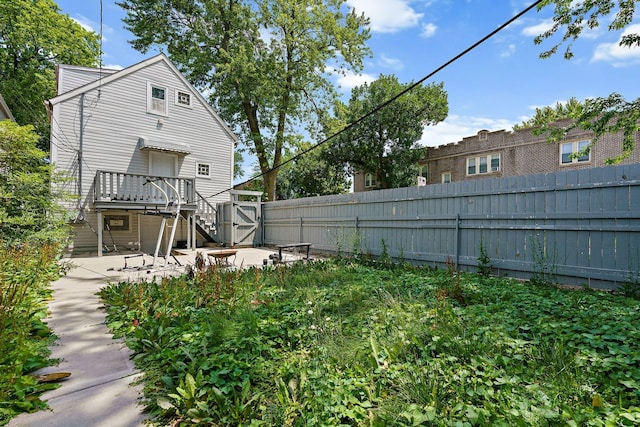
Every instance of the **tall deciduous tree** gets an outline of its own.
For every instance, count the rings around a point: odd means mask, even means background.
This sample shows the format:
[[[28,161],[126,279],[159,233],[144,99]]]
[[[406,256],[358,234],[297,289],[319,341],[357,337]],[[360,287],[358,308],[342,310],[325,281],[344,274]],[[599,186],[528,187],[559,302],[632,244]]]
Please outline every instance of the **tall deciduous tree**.
[[[408,186],[416,182],[416,165],[425,153],[425,149],[419,147],[417,143],[420,139],[425,125],[433,125],[445,119],[448,113],[447,94],[441,83],[416,87],[374,114],[370,115],[356,125],[339,135],[328,151],[333,159],[345,163],[351,170],[374,174],[381,188],[391,188]],[[354,122],[391,98],[409,87],[413,83],[401,84],[394,75],[382,75],[375,81],[353,89],[348,106],[338,102],[336,109],[337,125],[333,125],[334,130],[346,124]]]
[[[53,174],[52,166],[44,161],[45,152],[37,148],[38,136],[31,125],[23,126],[8,120],[0,121],[0,183],[0,243],[8,244],[30,240],[56,240],[64,237],[63,225],[66,221],[63,210],[57,202],[64,196],[54,192],[57,186],[51,184],[58,183],[61,177]]]
[[[619,44],[620,48],[640,48],[640,35],[629,29],[636,16],[638,0],[586,0],[578,2],[571,0],[545,0],[538,5],[538,10],[553,5],[555,9],[552,25],[549,29],[535,38],[534,43],[539,44],[559,33],[563,37],[549,49],[540,54],[541,58],[547,58],[555,54],[561,46],[565,45],[564,58],[570,59],[574,56],[572,45],[583,33],[585,29],[592,30],[600,26],[601,22],[606,22],[608,31],[627,29],[620,38]],[[640,98],[630,101],[620,94],[614,93],[606,97],[600,97],[586,100],[581,112],[576,116],[571,124],[560,128],[548,122],[539,124],[540,131],[548,132],[550,141],[558,141],[572,129],[577,128],[593,131],[595,136],[593,143],[606,133],[623,132],[623,145],[621,154],[607,161],[615,164],[629,157],[635,146],[635,135],[640,129]]]
[[[296,133],[305,128],[312,134],[316,132],[317,115],[336,97],[325,70],[361,70],[363,57],[369,53],[364,43],[369,38],[368,20],[352,11],[346,13],[346,0],[123,0],[119,4],[127,13],[125,23],[135,36],[132,45],[143,53],[154,46],[166,48],[170,57],[193,84],[202,89],[211,91],[211,101],[225,120],[235,128],[245,146],[257,157],[260,169],[264,176],[265,190],[269,199],[275,199],[277,170],[287,146],[298,140]]]
[[[96,66],[99,61],[100,52],[98,35],[86,30],[67,15],[61,14],[58,6],[51,0],[0,0],[0,91],[18,123],[34,125],[39,135],[41,148],[48,147],[49,123],[43,101],[56,95],[55,78],[55,63],[61,63],[75,65]]]
[[[301,155],[291,162],[283,166],[281,173],[281,182],[278,186],[278,198],[283,199],[310,197],[344,193],[348,192],[350,185],[347,172],[343,165],[329,159],[325,153],[326,147],[319,147],[312,149],[311,143],[303,143],[299,146],[299,150],[311,150]]]

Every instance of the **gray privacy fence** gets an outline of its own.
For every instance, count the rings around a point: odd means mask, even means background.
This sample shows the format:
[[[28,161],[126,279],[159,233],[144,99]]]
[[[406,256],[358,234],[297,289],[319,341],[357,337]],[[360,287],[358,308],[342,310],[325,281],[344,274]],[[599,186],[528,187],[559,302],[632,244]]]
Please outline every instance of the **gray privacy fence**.
[[[640,258],[640,164],[514,177],[479,180],[331,196],[270,202],[263,205],[263,242],[268,245],[302,242],[312,243],[315,250],[346,253],[361,252],[379,255],[385,252],[394,258],[440,267],[451,261],[463,270],[476,270],[481,246],[488,256],[495,273],[528,279],[533,274],[551,274],[563,283],[612,288],[631,278],[637,281]]]

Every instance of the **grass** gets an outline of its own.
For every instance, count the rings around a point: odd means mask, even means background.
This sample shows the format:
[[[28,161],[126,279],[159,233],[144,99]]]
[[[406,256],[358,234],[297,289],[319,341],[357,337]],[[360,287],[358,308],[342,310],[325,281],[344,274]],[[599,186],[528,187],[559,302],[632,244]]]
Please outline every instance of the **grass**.
[[[438,271],[346,260],[232,272],[210,269],[152,283],[117,283],[103,289],[100,294],[108,308],[108,323],[117,336],[124,336],[138,367],[144,371],[145,403],[157,425],[280,426],[324,425],[381,426],[474,426],[637,425],[640,420],[640,302],[629,298],[592,291],[570,291],[499,278],[460,273],[452,269]]]
[[[42,321],[47,315],[46,301],[51,296],[50,282],[59,276],[60,268],[57,263],[59,252],[55,245],[40,245],[36,248],[27,245],[13,248],[0,247],[0,425],[5,425],[14,416],[23,412],[32,412],[45,408],[46,404],[39,399],[38,395],[44,391],[58,386],[38,382],[30,373],[40,368],[51,365],[55,361],[48,359],[49,353],[48,346],[53,343],[54,337],[46,324]]]

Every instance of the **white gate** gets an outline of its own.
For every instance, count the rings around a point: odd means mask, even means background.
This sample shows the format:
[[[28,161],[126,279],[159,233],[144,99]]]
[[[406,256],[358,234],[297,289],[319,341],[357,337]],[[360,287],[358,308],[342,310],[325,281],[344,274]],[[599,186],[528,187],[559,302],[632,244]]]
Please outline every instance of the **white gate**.
[[[222,229],[223,233],[222,239],[224,244],[229,247],[245,246],[262,246],[262,240],[261,215],[262,208],[261,197],[263,192],[231,190],[232,200],[223,204],[223,209],[218,209],[218,212],[222,212],[222,216],[221,221],[223,225]]]

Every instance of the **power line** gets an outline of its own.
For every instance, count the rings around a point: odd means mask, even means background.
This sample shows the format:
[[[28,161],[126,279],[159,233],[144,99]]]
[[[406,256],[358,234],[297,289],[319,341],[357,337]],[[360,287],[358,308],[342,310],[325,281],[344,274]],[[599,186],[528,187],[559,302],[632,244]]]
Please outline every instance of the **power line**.
[[[350,123],[341,130],[305,150],[304,150],[276,166],[251,178],[224,190],[210,196],[204,199],[210,199],[228,191],[232,190],[238,186],[244,185],[268,174],[287,164],[292,162],[323,145],[333,139],[357,125],[398,99],[405,94],[411,91],[445,68],[458,60],[482,44],[540,4],[544,0],[538,0],[524,9],[491,32],[428,74],[402,91],[376,107],[369,112],[358,119]]]

